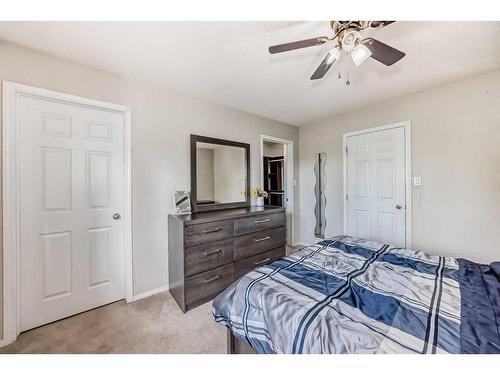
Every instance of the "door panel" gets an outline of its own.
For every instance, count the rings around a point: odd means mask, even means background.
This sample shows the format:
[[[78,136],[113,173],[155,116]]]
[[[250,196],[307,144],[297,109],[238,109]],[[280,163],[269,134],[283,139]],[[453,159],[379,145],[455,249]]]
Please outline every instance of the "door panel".
[[[42,113],[41,130],[41,134],[46,136],[57,137],[71,138],[71,118],[63,115],[52,114],[46,113]]]
[[[395,179],[395,158],[389,158],[387,159],[381,159],[377,160],[377,164],[378,196],[379,199],[387,199],[394,200],[394,190],[396,182]]]
[[[356,163],[356,196],[358,199],[365,198],[369,199],[369,162],[365,160]]]
[[[355,226],[355,235],[360,238],[368,238],[370,235],[370,212],[371,211],[367,210],[356,209],[355,212],[356,217]]]
[[[406,207],[405,184],[405,154],[404,127],[390,129],[347,137],[347,231],[349,235],[382,242],[398,246],[405,246],[406,239],[405,216]]]
[[[385,242],[389,244],[396,244],[395,222],[396,218],[394,213],[377,212],[377,230],[376,237],[378,241]]]
[[[47,148],[41,148],[42,171],[41,186],[42,190],[43,208],[44,211],[59,210],[71,210],[71,149]]]
[[[71,293],[71,288],[72,270],[71,266],[72,250],[71,232],[61,232],[41,235],[41,248],[42,254],[41,258],[42,280],[42,299],[46,300],[50,298],[60,297]]]
[[[89,286],[94,287],[105,283],[109,283],[112,279],[112,248],[111,227],[103,227],[101,228],[89,229],[90,247],[90,281]]]
[[[110,182],[111,178],[110,173],[111,156],[108,152],[87,151],[87,159],[86,168],[87,174],[86,178],[88,183],[88,204],[90,209],[109,207],[110,189]]]
[[[125,271],[123,241],[124,228],[121,221],[111,219],[114,212],[123,214],[124,152],[124,114],[112,111],[39,97],[20,96],[19,102],[20,162],[20,270],[21,330],[25,330],[124,298],[125,294]]]

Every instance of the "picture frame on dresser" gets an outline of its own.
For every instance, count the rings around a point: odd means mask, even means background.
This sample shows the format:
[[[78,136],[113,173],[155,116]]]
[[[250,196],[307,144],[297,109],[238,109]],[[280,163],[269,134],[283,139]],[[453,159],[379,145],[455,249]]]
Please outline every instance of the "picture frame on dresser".
[[[189,192],[185,191],[174,191],[172,195],[173,197],[173,214],[176,215],[181,215],[190,214],[191,212],[191,202]]]

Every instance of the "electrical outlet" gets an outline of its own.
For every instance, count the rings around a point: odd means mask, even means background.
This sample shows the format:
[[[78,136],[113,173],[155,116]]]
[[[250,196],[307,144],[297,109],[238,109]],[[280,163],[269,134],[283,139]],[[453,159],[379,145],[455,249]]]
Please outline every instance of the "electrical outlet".
[[[414,186],[421,186],[422,184],[421,177],[414,177]]]

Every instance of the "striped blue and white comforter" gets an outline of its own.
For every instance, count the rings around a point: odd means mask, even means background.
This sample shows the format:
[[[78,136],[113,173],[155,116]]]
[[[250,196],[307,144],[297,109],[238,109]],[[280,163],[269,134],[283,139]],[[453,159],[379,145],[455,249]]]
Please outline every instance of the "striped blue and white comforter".
[[[228,327],[238,339],[245,340],[260,353],[459,353],[500,352],[500,281],[498,265],[485,266],[459,259],[429,255],[423,252],[398,248],[345,236],[340,236],[305,248],[289,256],[254,270],[241,278],[213,301],[213,314],[216,321]]]

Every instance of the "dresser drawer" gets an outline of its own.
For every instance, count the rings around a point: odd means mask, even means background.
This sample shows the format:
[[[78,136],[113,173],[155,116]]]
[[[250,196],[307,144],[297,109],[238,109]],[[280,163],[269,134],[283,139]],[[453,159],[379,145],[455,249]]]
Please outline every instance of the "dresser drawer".
[[[234,265],[232,263],[227,265],[186,278],[185,285],[185,294],[187,309],[191,308],[208,301],[213,298],[231,284],[234,279]]]
[[[185,249],[185,273],[187,277],[195,274],[233,262],[233,238],[189,247]]]
[[[233,236],[233,220],[227,220],[223,221],[219,221],[207,223],[191,225],[187,226],[185,230],[185,246],[187,247],[198,244],[221,240]]]
[[[285,212],[269,214],[255,216],[246,218],[234,219],[234,234],[238,235],[250,233],[266,229],[276,228],[285,225],[286,217]]]
[[[245,258],[285,245],[285,227],[281,227],[276,229],[266,230],[242,236],[234,239],[234,259],[239,260]]]
[[[267,264],[285,256],[285,246],[265,252],[252,257],[241,260],[235,263],[235,281],[241,277],[252,270],[260,266]]]

